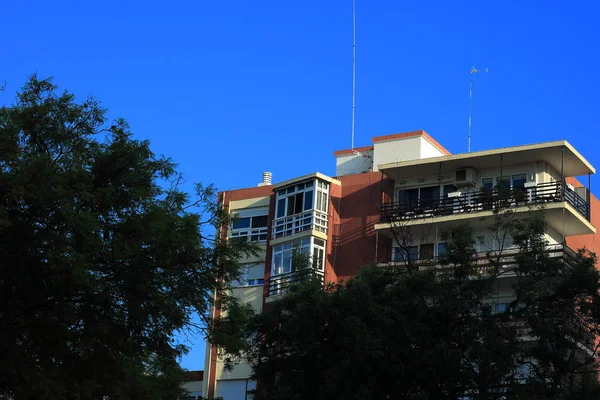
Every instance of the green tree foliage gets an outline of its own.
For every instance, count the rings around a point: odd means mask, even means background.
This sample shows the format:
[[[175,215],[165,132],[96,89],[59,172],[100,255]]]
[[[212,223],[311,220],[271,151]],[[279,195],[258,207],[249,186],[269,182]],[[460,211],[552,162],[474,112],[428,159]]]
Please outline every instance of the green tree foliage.
[[[595,268],[595,256],[584,251],[573,253],[559,249],[560,257],[551,252],[544,236],[545,224],[541,212],[521,221],[508,211],[498,215],[489,230],[507,245],[497,251],[490,251],[483,261],[475,252],[476,241],[469,226],[462,226],[451,232],[444,258],[435,263],[396,267],[367,266],[345,284],[323,288],[316,280],[294,287],[287,296],[271,304],[264,314],[256,317],[249,358],[258,384],[255,400],[293,399],[449,399],[596,399],[599,393],[595,369],[596,342],[600,318],[599,275]],[[505,310],[496,311],[494,301],[499,280],[506,279],[514,289],[514,299]]]
[[[180,189],[181,176],[170,159],[153,155],[148,142],[134,139],[124,119],[107,123],[105,110],[93,97],[77,103],[72,93],[60,92],[49,80],[38,80],[34,75],[17,96],[15,104],[0,108],[0,294],[0,395],[16,398],[59,399],[101,399],[176,398],[182,377],[176,359],[186,350],[171,339],[178,331],[213,326],[208,316],[212,301],[211,293],[220,293],[238,273],[238,259],[253,249],[245,245],[233,244],[212,233],[228,220],[216,204],[214,188],[198,186],[194,199]],[[236,341],[228,338],[239,324],[230,318],[221,323],[230,329],[221,336],[226,346]],[[219,300],[228,307],[239,311],[230,314],[241,318],[247,315],[232,299],[222,295]],[[193,313],[199,314],[203,320],[199,326],[192,325]]]

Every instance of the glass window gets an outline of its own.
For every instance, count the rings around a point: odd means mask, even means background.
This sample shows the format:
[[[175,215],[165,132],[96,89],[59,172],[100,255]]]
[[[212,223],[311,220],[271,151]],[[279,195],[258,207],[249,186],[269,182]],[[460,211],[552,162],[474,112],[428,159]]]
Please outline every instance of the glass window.
[[[435,203],[438,198],[439,200],[440,186],[432,186],[430,187],[426,187],[420,188],[420,205],[423,207],[432,207]]]
[[[295,195],[294,205],[295,204],[294,210],[294,214],[302,213],[303,209],[303,205],[304,193],[299,193]]]
[[[399,190],[398,196],[398,200],[401,206],[408,207],[414,207],[417,205],[419,193],[417,188],[412,189],[403,189]]]
[[[287,197],[287,216],[293,215],[295,212],[295,203],[296,199],[295,196],[291,196]]]
[[[448,197],[449,193],[451,193],[455,191],[456,190],[455,186],[450,184],[451,185],[444,185],[443,188],[443,197],[446,198]]]
[[[496,313],[501,313],[505,312],[508,308],[509,304],[507,303],[496,303],[495,308]]]
[[[322,205],[321,206],[320,211],[325,212],[327,211],[327,201],[328,197],[327,193],[323,193],[322,201]]]
[[[406,249],[398,247],[394,248],[394,255],[393,260],[396,261],[409,261],[407,260],[416,261],[418,258],[418,246],[411,246]]]
[[[245,217],[247,218],[238,218],[234,220],[233,225],[233,229],[240,229],[249,228],[250,226],[250,217]]]
[[[320,248],[316,246],[313,249],[313,268],[318,269],[316,270],[322,271],[323,269],[323,260],[324,252],[323,248]]]
[[[487,189],[493,189],[493,178],[483,178],[482,181],[482,188]]]
[[[313,208],[313,192],[311,189],[310,191],[306,191],[304,194],[304,211],[309,210]]]
[[[434,245],[433,243],[429,243],[427,244],[421,244],[420,249],[420,259],[425,260],[433,259],[434,255]]]
[[[503,189],[510,188],[511,181],[510,183],[510,177],[508,176],[497,177],[497,183],[499,188],[505,188]]]
[[[286,198],[282,198],[278,200],[277,205],[277,218],[280,218],[285,216],[285,210],[286,202]]]
[[[445,255],[446,253],[446,244],[444,243],[438,243],[438,257],[441,257]]]
[[[523,188],[525,185],[527,179],[526,174],[519,174],[517,175],[513,175],[512,178],[512,187],[515,188]]]
[[[264,215],[265,216],[258,216],[252,217],[252,222],[251,227],[254,228],[267,227],[267,222],[268,216]]]

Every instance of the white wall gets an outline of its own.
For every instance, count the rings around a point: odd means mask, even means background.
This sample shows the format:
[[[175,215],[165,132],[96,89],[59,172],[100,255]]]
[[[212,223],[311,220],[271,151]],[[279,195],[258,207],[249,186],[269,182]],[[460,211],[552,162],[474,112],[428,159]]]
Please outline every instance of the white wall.
[[[191,397],[192,396],[201,396],[203,391],[203,381],[189,381],[191,382],[186,382],[181,386],[186,390],[187,390]]]
[[[341,176],[345,175],[362,173],[367,172],[371,168],[373,168],[373,150],[361,152],[365,157],[359,155],[351,154],[344,154],[336,157],[336,176]]]
[[[225,400],[246,400],[250,399],[250,396],[247,396],[247,390],[255,389],[255,384],[249,380],[244,379],[242,380],[228,380],[224,381],[218,380],[216,386],[216,397],[221,397]]]
[[[377,142],[374,143],[374,171],[376,171],[378,165],[388,163],[398,162],[417,159],[421,158],[421,136],[415,136],[406,138]]]
[[[436,147],[425,138],[426,137],[421,137],[421,145],[420,158],[429,158],[443,156],[446,155]]]

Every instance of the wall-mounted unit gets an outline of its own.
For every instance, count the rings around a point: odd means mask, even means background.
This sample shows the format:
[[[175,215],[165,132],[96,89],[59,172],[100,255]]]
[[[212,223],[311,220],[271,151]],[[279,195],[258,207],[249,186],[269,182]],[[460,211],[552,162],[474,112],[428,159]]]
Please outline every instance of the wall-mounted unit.
[[[462,168],[456,170],[454,176],[454,183],[457,187],[466,186],[471,186],[475,185],[476,179],[476,173],[475,169],[471,168]]]

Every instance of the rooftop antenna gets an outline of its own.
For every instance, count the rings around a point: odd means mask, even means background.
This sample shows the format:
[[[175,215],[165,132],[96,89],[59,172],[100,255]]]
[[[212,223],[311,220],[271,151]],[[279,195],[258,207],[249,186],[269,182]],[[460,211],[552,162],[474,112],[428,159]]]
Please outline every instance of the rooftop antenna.
[[[476,73],[481,72],[488,73],[488,68],[486,68],[482,71],[478,70],[474,65],[470,70],[469,91],[469,106],[468,129],[468,152],[471,152],[471,142],[472,120],[472,107],[473,77]]]
[[[351,149],[354,149],[355,129],[355,89],[356,67],[356,33],[355,4],[355,0],[352,0],[352,11],[353,33],[353,43],[352,52],[353,50],[352,59],[352,118],[351,137]]]

